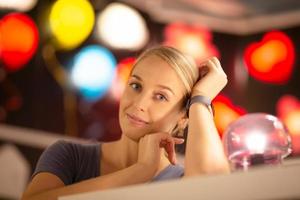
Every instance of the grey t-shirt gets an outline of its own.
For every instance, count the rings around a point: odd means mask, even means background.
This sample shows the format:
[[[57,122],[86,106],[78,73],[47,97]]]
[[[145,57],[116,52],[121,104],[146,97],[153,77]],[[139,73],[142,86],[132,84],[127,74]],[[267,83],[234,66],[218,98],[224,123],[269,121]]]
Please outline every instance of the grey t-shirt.
[[[39,159],[35,170],[32,177],[41,172],[48,172],[53,174],[57,176],[67,185],[82,181],[88,179],[100,176],[100,147],[101,143],[86,144],[82,144],[69,142],[63,140],[59,140],[47,148],[42,154]],[[156,176],[151,181],[157,181],[173,179],[182,177],[184,172],[184,168],[180,165],[170,165],[164,169]]]

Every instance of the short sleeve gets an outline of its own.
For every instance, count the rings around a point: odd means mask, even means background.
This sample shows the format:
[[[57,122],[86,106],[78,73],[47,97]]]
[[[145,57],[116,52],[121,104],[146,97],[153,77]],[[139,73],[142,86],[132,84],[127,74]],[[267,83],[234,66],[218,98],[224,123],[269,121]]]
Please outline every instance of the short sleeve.
[[[176,179],[180,178],[184,176],[184,167],[180,165],[171,165],[171,164],[163,170],[156,176],[153,178],[151,182],[162,181],[167,180]]]
[[[65,141],[61,140],[59,140],[50,146],[43,152],[38,161],[34,172],[32,176],[32,178],[36,175],[41,172],[48,172],[53,174],[57,176],[63,181],[65,185],[67,185],[71,184],[75,173],[75,168],[74,164],[75,162],[73,157],[72,148],[71,144]]]

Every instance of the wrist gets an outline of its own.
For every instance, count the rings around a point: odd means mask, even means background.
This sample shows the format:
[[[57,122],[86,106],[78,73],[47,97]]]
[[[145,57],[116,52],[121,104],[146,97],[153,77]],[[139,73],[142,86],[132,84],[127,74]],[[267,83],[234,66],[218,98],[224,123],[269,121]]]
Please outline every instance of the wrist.
[[[211,113],[214,117],[214,109],[210,98],[207,97],[202,95],[192,95],[192,96],[188,101],[187,103],[187,107],[188,113],[190,109],[193,104],[199,104],[206,107]]]
[[[144,174],[144,175],[147,180],[149,180],[154,177],[154,176],[156,172],[158,170],[153,167],[147,164],[141,163],[139,162],[135,164],[134,165],[138,172]]]
[[[207,96],[207,95],[201,92],[195,91],[194,90],[191,94],[191,98],[193,98],[195,96]]]

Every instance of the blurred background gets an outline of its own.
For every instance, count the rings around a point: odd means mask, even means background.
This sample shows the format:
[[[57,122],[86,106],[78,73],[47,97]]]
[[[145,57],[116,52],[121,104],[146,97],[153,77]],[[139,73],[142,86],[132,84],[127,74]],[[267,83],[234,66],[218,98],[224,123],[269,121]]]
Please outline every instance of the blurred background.
[[[210,56],[218,56],[230,82],[213,103],[216,111],[215,120],[221,138],[227,126],[239,117],[248,113],[262,112],[277,116],[286,124],[292,138],[293,157],[300,156],[300,65],[298,57],[300,49],[300,1],[294,0],[138,0],[111,1],[107,0],[0,0],[0,156],[1,166],[14,155],[27,170],[27,174],[24,179],[31,173],[42,150],[57,138],[66,138],[87,139],[99,141],[112,141],[120,138],[120,130],[118,122],[118,107],[123,88],[135,58],[145,49],[157,45],[163,44],[175,47],[192,56],[198,64]]]

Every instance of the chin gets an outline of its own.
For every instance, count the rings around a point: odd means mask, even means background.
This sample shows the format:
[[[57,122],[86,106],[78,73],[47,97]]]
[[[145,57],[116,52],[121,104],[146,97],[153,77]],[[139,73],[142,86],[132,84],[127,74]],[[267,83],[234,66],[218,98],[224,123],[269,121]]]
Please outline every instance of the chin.
[[[140,131],[136,131],[132,130],[131,131],[129,130],[123,131],[122,129],[122,134],[124,135],[128,138],[136,142],[140,142],[138,141],[145,135],[147,134],[141,134],[141,133]]]

